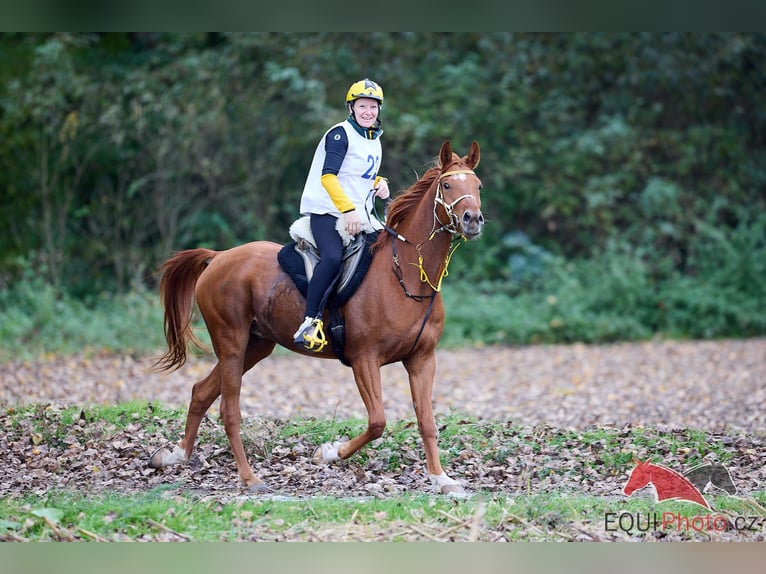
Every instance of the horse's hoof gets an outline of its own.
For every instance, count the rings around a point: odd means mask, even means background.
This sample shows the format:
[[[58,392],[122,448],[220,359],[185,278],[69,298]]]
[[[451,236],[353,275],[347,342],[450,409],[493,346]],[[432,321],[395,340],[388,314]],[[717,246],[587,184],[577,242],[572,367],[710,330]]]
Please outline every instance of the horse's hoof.
[[[431,487],[432,491],[438,494],[461,494],[465,492],[462,486],[458,482],[451,478],[443,472],[438,475],[430,475]]]
[[[248,492],[255,494],[263,494],[268,493],[269,489],[264,482],[257,482],[252,484],[247,487]]]
[[[168,456],[171,453],[165,448],[161,447],[154,451],[147,462],[147,467],[154,469],[159,469],[163,467],[162,461],[164,457]]]
[[[152,454],[147,464],[148,468],[158,469],[175,464],[187,462],[185,451],[181,447],[176,445],[172,451],[170,451],[166,448],[159,448]]]
[[[466,492],[461,485],[457,484],[446,484],[442,486],[440,490],[441,494],[463,494]]]
[[[340,459],[338,452],[342,443],[339,440],[332,443],[325,443],[316,449],[313,455],[313,459],[317,462],[324,463],[336,461]]]

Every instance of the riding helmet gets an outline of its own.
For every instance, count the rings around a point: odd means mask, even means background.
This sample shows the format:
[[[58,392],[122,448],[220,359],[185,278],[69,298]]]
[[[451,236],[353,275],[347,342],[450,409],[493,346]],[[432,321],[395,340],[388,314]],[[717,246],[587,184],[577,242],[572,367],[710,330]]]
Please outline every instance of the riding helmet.
[[[382,107],[384,96],[382,88],[375,82],[369,79],[365,79],[356,82],[351,85],[346,96],[346,104],[350,104],[357,99],[362,98],[370,98],[378,101]]]

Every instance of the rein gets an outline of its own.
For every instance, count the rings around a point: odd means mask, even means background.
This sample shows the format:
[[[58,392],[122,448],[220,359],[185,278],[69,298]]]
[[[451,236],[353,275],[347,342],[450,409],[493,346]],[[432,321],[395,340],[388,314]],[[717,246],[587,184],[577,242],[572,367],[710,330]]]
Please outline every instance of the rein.
[[[434,220],[432,229],[427,239],[421,243],[415,244],[385,224],[384,229],[390,234],[394,267],[394,272],[406,296],[414,301],[419,302],[429,301],[425,316],[417,336],[408,354],[414,350],[423,332],[431,313],[436,296],[441,290],[443,280],[448,274],[448,268],[452,257],[461,243],[455,243],[449,250],[444,262],[444,267],[436,285],[429,278],[423,266],[424,259],[421,250],[423,245],[432,240],[439,233],[446,231],[453,235],[451,243],[456,240],[455,236],[460,234],[465,242],[465,238],[457,229],[457,218],[453,213],[453,208],[462,200],[473,196],[469,194],[464,194],[449,204],[445,201],[441,183],[442,179],[451,175],[466,174],[474,174],[474,170],[466,169],[443,172],[438,178],[433,210]],[[431,295],[417,295],[410,292],[405,284],[396,247],[396,239],[414,247],[418,253],[418,263],[409,263],[420,270],[420,282],[428,285],[432,290]],[[438,205],[443,205],[450,222],[444,225],[439,218],[437,212]],[[437,230],[437,224],[441,225]]]

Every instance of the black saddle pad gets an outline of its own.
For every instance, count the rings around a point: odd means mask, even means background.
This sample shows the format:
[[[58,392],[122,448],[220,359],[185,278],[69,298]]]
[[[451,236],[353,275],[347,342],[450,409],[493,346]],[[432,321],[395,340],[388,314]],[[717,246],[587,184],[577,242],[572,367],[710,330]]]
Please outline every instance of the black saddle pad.
[[[365,242],[356,271],[341,292],[331,295],[331,303],[338,307],[343,306],[357,290],[368,270],[372,260],[371,246],[375,243],[378,233],[366,233]],[[304,260],[297,252],[295,241],[283,246],[278,255],[278,261],[283,270],[290,276],[298,289],[305,298],[307,294],[308,284]]]

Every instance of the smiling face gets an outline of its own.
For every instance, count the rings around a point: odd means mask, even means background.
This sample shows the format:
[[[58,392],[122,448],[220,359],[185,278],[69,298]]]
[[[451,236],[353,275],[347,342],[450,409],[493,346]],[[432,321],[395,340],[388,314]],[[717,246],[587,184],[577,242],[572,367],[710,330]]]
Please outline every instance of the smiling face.
[[[370,98],[359,98],[351,104],[353,114],[357,123],[364,128],[369,128],[376,124],[380,109],[380,105],[377,100]]]

